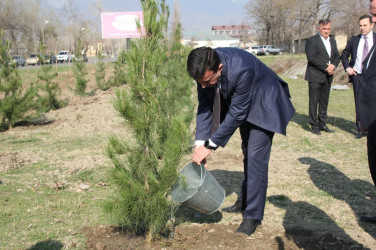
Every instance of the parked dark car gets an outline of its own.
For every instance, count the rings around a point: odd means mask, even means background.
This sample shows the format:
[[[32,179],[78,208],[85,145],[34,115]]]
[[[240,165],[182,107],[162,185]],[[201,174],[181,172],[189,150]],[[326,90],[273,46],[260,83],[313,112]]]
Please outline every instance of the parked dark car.
[[[24,66],[25,66],[26,62],[26,61],[22,56],[18,55],[13,55],[12,59],[13,61],[16,65],[17,66],[21,66],[19,65]]]
[[[278,55],[276,54],[282,55],[283,53],[283,49],[276,47],[278,46],[272,45],[260,45],[258,50],[257,55],[267,55],[271,54]]]
[[[52,64],[56,64],[57,62],[57,57],[53,54],[51,54],[50,57],[50,63]]]
[[[81,57],[82,58],[78,58],[74,57],[73,60],[76,61],[80,61],[82,59],[85,61],[83,62],[88,62],[88,58],[86,54],[82,54]]]
[[[45,64],[55,64],[57,60],[56,56],[53,54],[49,54],[51,55],[45,55]]]

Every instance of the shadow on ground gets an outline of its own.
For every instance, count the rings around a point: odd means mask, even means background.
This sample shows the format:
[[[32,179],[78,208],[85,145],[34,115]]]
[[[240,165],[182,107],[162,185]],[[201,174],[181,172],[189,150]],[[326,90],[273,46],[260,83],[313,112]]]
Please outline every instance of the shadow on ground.
[[[306,249],[365,249],[363,245],[355,241],[345,233],[345,231],[341,228],[322,210],[306,202],[299,201],[295,202],[291,200],[286,195],[277,195],[268,197],[268,201],[277,207],[287,210],[284,218],[283,225],[285,229],[285,235],[287,239],[292,239],[299,248]],[[284,249],[282,240],[280,240],[282,245],[280,249]],[[324,227],[327,231],[321,231]],[[295,222],[299,222],[299,224],[293,223]]]
[[[332,127],[336,127],[348,133],[355,134],[356,134],[356,130],[354,121],[350,121],[342,118],[329,116],[328,119],[327,124],[331,129],[331,125]],[[308,115],[304,114],[296,113],[295,114],[292,120],[292,121],[299,125],[305,130],[307,131],[311,131],[311,127],[309,123],[309,119]],[[307,108],[308,110],[308,105]]]
[[[370,213],[375,215],[375,205],[376,197],[374,192],[375,188],[371,183],[363,180],[355,179],[351,179],[344,174],[332,165],[309,157],[303,157],[298,160],[303,164],[310,165],[307,171],[316,187],[328,193],[334,197],[347,203],[351,208],[358,219],[362,215]],[[372,225],[359,221],[359,225],[368,233],[373,237],[376,238],[376,231]]]
[[[241,185],[244,178],[244,174],[242,171],[238,171],[218,170],[213,170],[209,172],[212,174],[212,175],[225,190],[226,194],[226,196],[229,196],[235,193],[239,196],[241,189]]]
[[[26,120],[18,122],[14,125],[14,127],[18,127],[39,126],[43,126],[48,125],[54,122],[54,120],[47,118],[45,114],[41,115],[41,116],[30,120]],[[8,130],[10,128],[4,124],[0,124],[0,132],[4,132]]]
[[[180,206],[175,214],[176,224],[180,224],[185,222],[202,223],[210,224],[211,223],[216,223],[222,220],[222,213],[218,211],[211,214],[205,214],[198,211],[183,204],[184,205]],[[217,170],[213,170],[209,172],[218,182],[225,190],[226,196],[228,196],[235,192],[239,196],[240,189],[241,183],[244,177],[243,172],[235,171]]]
[[[27,249],[28,250],[59,250],[63,248],[64,246],[60,242],[53,240],[44,240],[46,241],[39,242],[33,246]]]

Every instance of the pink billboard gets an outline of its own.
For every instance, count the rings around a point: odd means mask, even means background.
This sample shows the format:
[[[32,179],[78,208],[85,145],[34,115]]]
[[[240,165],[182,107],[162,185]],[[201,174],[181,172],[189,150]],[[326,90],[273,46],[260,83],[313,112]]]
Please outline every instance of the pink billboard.
[[[139,19],[141,24],[142,30],[144,30],[143,19],[143,12],[101,12],[102,28],[102,39],[121,38],[137,38],[142,37],[136,26],[136,20]]]

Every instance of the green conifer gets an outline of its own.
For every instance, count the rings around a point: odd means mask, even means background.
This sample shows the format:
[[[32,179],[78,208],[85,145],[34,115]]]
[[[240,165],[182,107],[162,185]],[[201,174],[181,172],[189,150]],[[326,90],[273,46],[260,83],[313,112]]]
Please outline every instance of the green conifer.
[[[83,49],[81,40],[79,40],[75,52],[75,56],[73,60],[74,62],[74,67],[73,69],[76,80],[76,84],[75,93],[80,96],[86,95],[85,91],[86,91],[87,82],[89,81],[86,76],[88,75],[88,73],[86,67],[85,61],[82,54],[82,49]]]
[[[39,72],[38,70],[38,87],[40,91],[38,91],[38,96],[39,96],[38,100],[39,110],[43,112],[47,112],[52,109],[53,110],[60,108],[63,102],[59,102],[57,98],[61,91],[61,90],[58,84],[54,79],[57,78],[58,74],[57,72],[53,72],[52,64],[47,64],[45,58],[45,46],[41,45],[42,56],[40,59],[42,63],[41,67]]]
[[[130,87],[130,91],[116,91],[115,108],[130,125],[136,142],[126,141],[116,137],[111,138],[107,152],[115,167],[111,172],[111,177],[117,188],[113,198],[107,202],[105,207],[115,222],[137,232],[147,232],[149,239],[167,231],[167,224],[171,211],[168,196],[170,189],[177,177],[177,170],[181,157],[189,148],[189,143],[191,136],[189,125],[193,117],[191,95],[192,82],[184,70],[186,53],[182,51],[170,51],[163,34],[166,23],[164,12],[168,9],[164,4],[163,0],[160,6],[155,0],[141,0],[144,16],[145,36],[131,44],[130,49],[125,55],[128,71],[126,75],[126,80]],[[175,55],[173,61],[171,55]]]
[[[105,69],[106,69],[105,65],[103,61],[103,56],[101,52],[102,51],[98,51],[97,56],[96,70],[95,74],[96,84],[99,89],[103,90],[107,90],[109,87],[108,81],[106,81],[105,76]]]
[[[37,90],[32,83],[26,90],[24,87],[15,64],[11,60],[8,54],[10,46],[10,42],[5,40],[3,34],[4,34],[2,29],[0,36],[0,107],[1,124],[3,128],[8,127],[9,131],[18,122],[24,121],[31,117],[36,113],[31,111],[36,109],[35,97]]]
[[[121,50],[119,54],[117,59],[115,63],[113,72],[114,74],[112,78],[111,79],[111,85],[114,86],[119,86],[123,84],[126,84],[126,76],[128,69],[127,71],[126,64],[126,53],[128,53],[124,50]]]

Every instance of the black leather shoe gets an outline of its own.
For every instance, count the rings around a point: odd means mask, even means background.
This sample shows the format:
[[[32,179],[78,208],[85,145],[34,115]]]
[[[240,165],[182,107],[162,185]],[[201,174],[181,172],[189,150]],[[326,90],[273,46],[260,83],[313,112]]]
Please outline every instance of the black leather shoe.
[[[321,132],[317,129],[312,129],[312,133],[317,135],[321,135]]]
[[[244,218],[241,224],[236,231],[236,233],[243,233],[249,236],[254,233],[258,225],[259,226],[261,223],[261,221],[256,220],[249,218]]]
[[[367,133],[360,131],[358,131],[356,135],[354,137],[355,139],[359,139],[367,135],[365,134]]]
[[[321,129],[319,130],[324,131],[329,133],[333,133],[336,131],[329,129],[326,125],[319,128]]]
[[[241,200],[237,200],[234,204],[234,205],[227,207],[223,208],[222,211],[222,212],[235,213],[242,212],[244,210],[242,206],[242,202]]]
[[[376,224],[376,217],[375,215],[372,215],[368,216],[361,216],[360,219],[361,221],[369,223]]]

